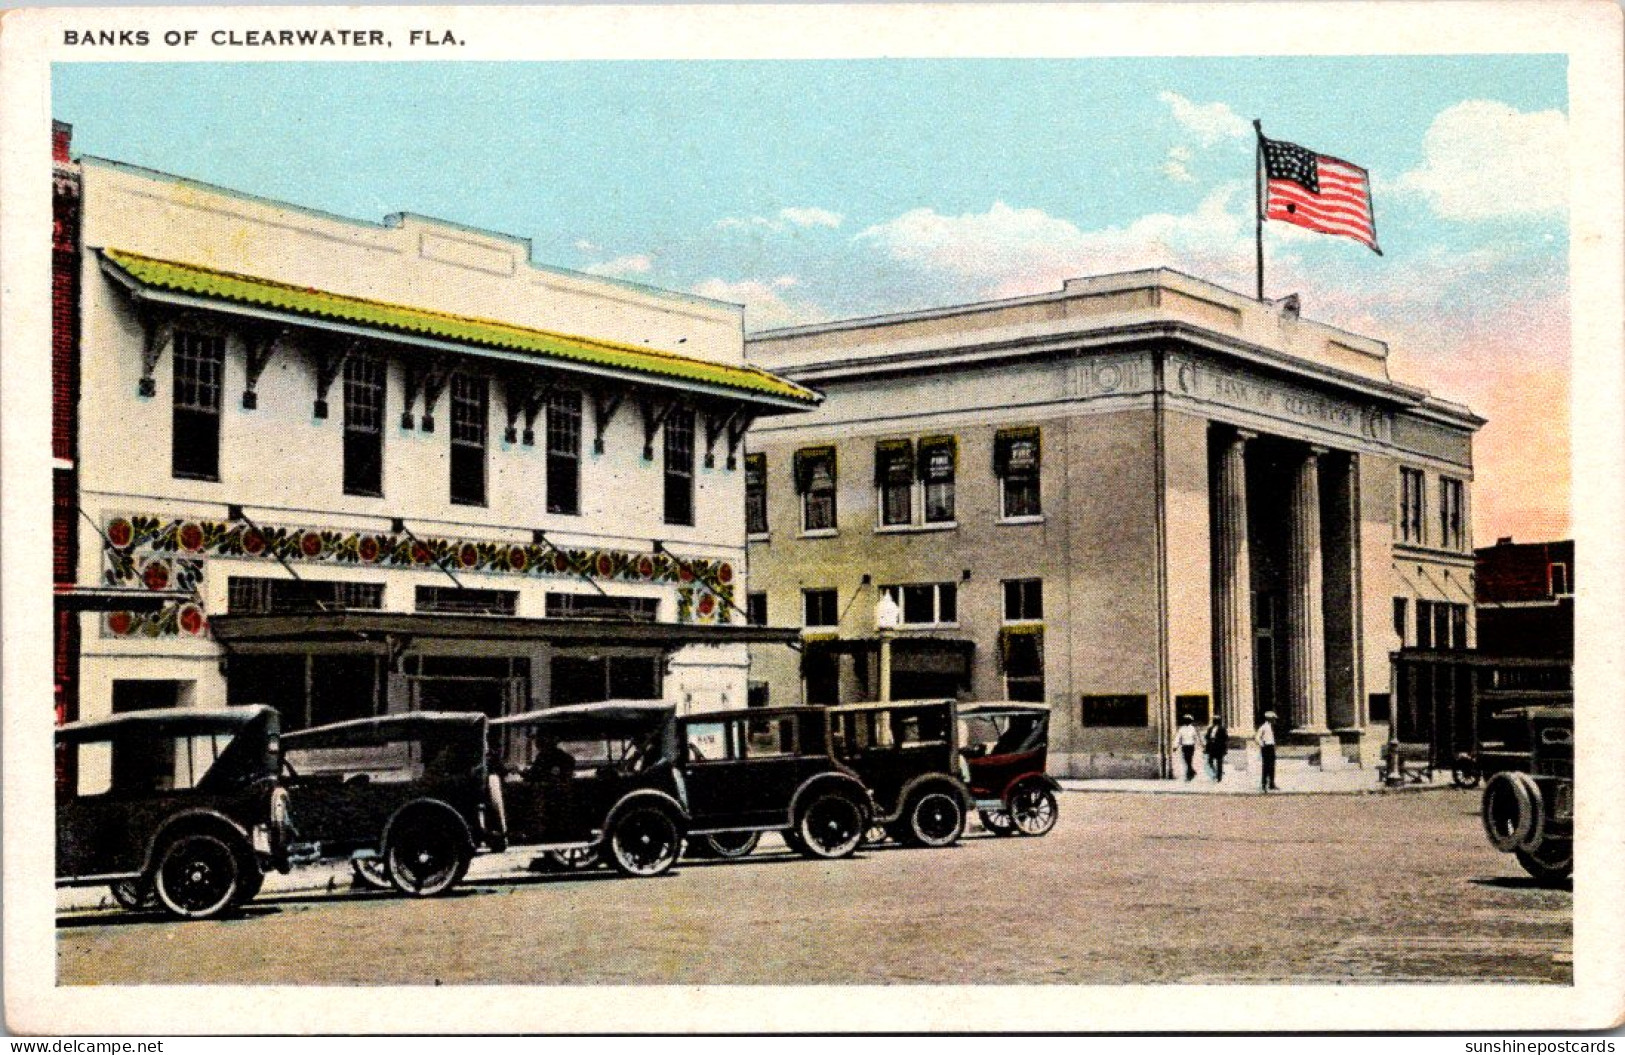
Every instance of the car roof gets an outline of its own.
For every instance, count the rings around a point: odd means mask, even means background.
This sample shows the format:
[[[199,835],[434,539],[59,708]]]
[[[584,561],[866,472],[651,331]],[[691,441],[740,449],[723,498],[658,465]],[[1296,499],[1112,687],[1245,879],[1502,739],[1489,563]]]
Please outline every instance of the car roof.
[[[928,699],[896,700],[882,702],[872,701],[833,706],[827,708],[831,712],[849,713],[854,712],[900,709],[938,705],[952,705],[957,701],[949,697]]]
[[[378,716],[344,721],[283,734],[282,741],[285,748],[313,747],[325,743],[384,741],[414,738],[455,729],[481,730],[486,718],[481,713],[424,711]]]
[[[1545,705],[1529,705],[1500,709],[1494,712],[1496,718],[1516,718],[1573,720],[1575,712],[1573,706]]]
[[[767,719],[804,714],[821,715],[828,709],[818,705],[784,705],[786,706],[762,708],[758,707],[724,709],[686,714],[680,717],[684,722],[707,721],[720,721],[743,718],[758,719]]]
[[[240,705],[224,708],[164,708],[132,711],[67,724],[57,729],[57,736],[76,736],[105,732],[119,732],[145,728],[172,735],[209,734],[237,731],[277,711],[268,705]]]
[[[1050,712],[1050,708],[1043,704],[1007,702],[981,702],[979,703],[961,704],[958,711],[960,717],[966,717],[1023,714],[1046,715]]]
[[[545,708],[492,720],[490,725],[504,727],[526,726],[535,727],[596,723],[644,725],[653,720],[674,716],[675,705],[664,701],[654,700],[611,700],[605,701]]]

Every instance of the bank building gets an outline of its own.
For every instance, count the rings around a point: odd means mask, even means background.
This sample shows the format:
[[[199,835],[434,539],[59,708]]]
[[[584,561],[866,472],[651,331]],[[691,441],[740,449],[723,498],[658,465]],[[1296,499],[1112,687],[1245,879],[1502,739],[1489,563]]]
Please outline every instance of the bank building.
[[[1052,709],[1052,768],[1075,776],[1169,774],[1169,742],[1182,714],[1203,724],[1218,707],[1234,735],[1250,734],[1263,711],[1278,711],[1283,750],[1324,766],[1375,764],[1388,735],[1392,651],[1425,638],[1433,648],[1472,646],[1471,441],[1484,418],[1390,376],[1385,343],[1301,317],[1297,297],[1264,303],[1168,269],[1068,280],[1060,290],[1040,295],[763,332],[746,341],[750,362],[825,395],[813,412],[760,419],[750,433],[745,463],[753,619],[802,626],[802,652],[753,648],[752,692],[756,702],[843,702],[880,696],[1047,701]],[[889,643],[889,685],[882,686],[876,603],[884,592],[902,608],[901,626]]]
[[[491,714],[608,698],[668,698],[688,710],[745,705],[749,645],[795,636],[746,625],[743,438],[752,421],[815,406],[816,393],[745,363],[739,306],[532,264],[526,240],[410,214],[363,223],[105,159],[71,159],[68,126],[54,126],[53,419],[57,718],[61,721],[141,708],[273,703],[289,728],[406,709],[472,709]]]

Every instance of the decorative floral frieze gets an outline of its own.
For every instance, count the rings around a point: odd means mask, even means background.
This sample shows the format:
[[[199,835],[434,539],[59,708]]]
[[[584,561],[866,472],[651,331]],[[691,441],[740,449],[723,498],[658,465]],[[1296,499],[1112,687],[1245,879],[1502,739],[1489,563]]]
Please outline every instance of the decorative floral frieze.
[[[602,581],[678,584],[678,622],[731,623],[734,569],[727,561],[696,560],[681,562],[666,554],[590,548],[557,548],[541,543],[522,544],[391,532],[350,532],[307,527],[251,525],[242,522],[158,518],[147,514],[111,518],[105,529],[105,582],[112,586],[142,586],[151,590],[179,589],[201,594],[205,557],[395,569],[447,568],[453,571],[527,577],[582,577]],[[171,602],[153,613],[113,612],[104,619],[104,631],[115,636],[202,635],[207,621],[196,602]]]

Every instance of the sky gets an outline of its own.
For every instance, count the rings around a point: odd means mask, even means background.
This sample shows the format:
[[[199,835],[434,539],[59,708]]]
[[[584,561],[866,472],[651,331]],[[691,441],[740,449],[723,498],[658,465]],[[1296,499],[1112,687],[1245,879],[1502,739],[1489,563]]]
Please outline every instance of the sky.
[[[1568,537],[1570,530],[1567,75],[1564,56],[1479,56],[471,63],[56,64],[52,79],[54,117],[73,124],[75,149],[367,221],[409,211],[532,239],[535,261],[743,303],[749,330],[1056,290],[1065,278],[1165,265],[1250,295],[1254,289],[1254,117],[1266,133],[1368,168],[1382,256],[1356,243],[1277,223],[1266,224],[1266,296],[1300,293],[1305,316],[1390,342],[1392,376],[1467,405],[1491,421],[1476,437],[1475,544]]]

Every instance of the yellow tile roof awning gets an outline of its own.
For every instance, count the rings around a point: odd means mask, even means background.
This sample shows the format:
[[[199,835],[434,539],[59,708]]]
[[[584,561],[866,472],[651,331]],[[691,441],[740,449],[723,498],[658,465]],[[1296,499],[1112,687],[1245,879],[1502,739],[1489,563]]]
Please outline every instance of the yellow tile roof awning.
[[[737,396],[767,396],[775,402],[813,406],[822,399],[817,393],[756,367],[715,363],[660,350],[522,327],[508,323],[377,301],[179,262],[163,260],[113,248],[103,248],[101,257],[135,287],[378,330],[391,334],[514,353],[546,363],[604,369],[722,390]]]

